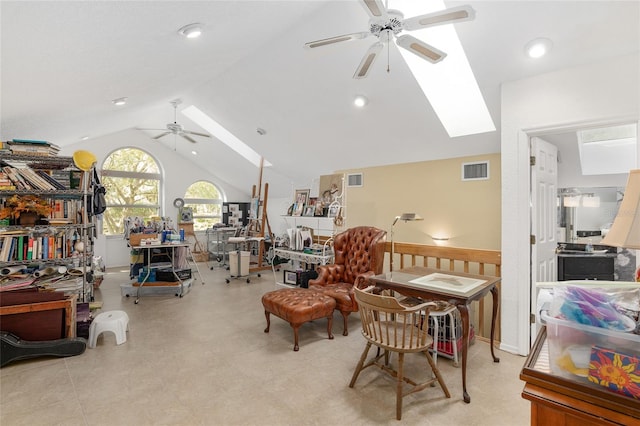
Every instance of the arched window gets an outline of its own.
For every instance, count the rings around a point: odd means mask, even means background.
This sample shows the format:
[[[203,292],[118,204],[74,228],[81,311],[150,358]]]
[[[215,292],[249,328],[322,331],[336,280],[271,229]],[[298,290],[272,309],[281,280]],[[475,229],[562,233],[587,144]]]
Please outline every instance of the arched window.
[[[143,218],[147,218],[160,215],[162,175],[158,163],[146,152],[136,148],[123,148],[112,152],[105,160],[102,170],[102,182],[107,190],[106,196],[107,208],[103,217],[103,231],[105,235],[117,235],[124,233],[123,218],[131,216],[137,216]]]
[[[222,221],[222,192],[214,184],[204,181],[198,181],[189,186],[184,197],[184,207],[189,207],[193,210],[194,228],[195,231],[203,231]]]

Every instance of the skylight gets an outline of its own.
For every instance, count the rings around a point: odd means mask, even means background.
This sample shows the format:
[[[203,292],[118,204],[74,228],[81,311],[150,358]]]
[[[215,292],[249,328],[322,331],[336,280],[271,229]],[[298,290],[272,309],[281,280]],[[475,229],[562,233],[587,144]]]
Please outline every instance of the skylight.
[[[263,159],[261,155],[257,153],[250,147],[243,142],[212,118],[193,105],[192,105],[180,111],[187,117],[214,136],[257,167],[260,167],[261,160]],[[263,166],[268,167],[273,165],[264,159]]]
[[[399,50],[431,105],[450,137],[455,137],[495,131],[496,129],[453,25],[443,25],[417,31],[412,31],[411,35],[447,53],[446,58],[437,64],[432,64],[404,49]],[[446,8],[442,0],[435,0],[428,2],[420,2],[413,0],[389,0],[389,7],[402,11],[406,18],[441,10]],[[473,21],[460,25],[473,25]]]
[[[617,126],[584,130],[577,132],[582,171],[582,175],[622,174],[638,167],[636,163],[637,153],[637,124],[628,124]]]

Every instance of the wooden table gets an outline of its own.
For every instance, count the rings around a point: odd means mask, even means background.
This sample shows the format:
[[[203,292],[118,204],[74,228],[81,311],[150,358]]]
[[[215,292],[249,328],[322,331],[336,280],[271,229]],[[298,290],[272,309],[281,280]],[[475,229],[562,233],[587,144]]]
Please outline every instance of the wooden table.
[[[494,355],[494,339],[499,303],[499,291],[497,285],[501,279],[497,277],[469,274],[423,267],[412,267],[400,270],[374,276],[370,280],[375,286],[381,289],[389,289],[408,296],[417,297],[424,300],[443,300],[455,305],[459,310],[462,322],[463,337],[462,346],[462,372],[463,398],[466,403],[470,403],[470,397],[466,388],[466,372],[470,327],[468,307],[472,301],[478,301],[491,291],[493,303],[490,343],[491,354],[494,362],[499,362],[499,358]],[[426,281],[422,283],[412,283],[411,281],[431,275],[436,273],[438,277],[444,278],[444,282],[440,280]],[[446,279],[455,281],[456,277],[467,284],[446,286]],[[475,281],[473,288],[470,284]]]

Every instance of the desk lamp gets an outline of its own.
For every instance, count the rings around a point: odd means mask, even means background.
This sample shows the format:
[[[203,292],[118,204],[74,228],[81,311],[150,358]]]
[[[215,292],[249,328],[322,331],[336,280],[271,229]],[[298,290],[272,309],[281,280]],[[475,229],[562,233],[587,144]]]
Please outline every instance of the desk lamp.
[[[627,184],[619,210],[609,231],[601,242],[604,245],[640,250],[640,169],[630,171]]]
[[[390,271],[393,272],[394,252],[394,227],[398,220],[402,220],[406,222],[410,221],[414,221],[423,220],[423,218],[418,215],[414,213],[403,213],[403,214],[394,218],[391,229],[391,248],[390,267]]]

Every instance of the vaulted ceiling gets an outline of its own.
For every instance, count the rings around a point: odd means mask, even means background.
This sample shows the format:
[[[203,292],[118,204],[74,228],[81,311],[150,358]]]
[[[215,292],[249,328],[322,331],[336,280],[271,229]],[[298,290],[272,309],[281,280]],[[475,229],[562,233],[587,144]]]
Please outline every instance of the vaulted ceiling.
[[[366,79],[356,80],[351,77],[372,40],[357,40],[310,51],[303,49],[304,42],[367,29],[368,17],[359,1],[263,1],[0,1],[1,37],[1,139],[22,138],[45,139],[63,146],[79,142],[84,135],[94,138],[132,128],[161,128],[175,120],[170,101],[180,97],[183,106],[196,105],[273,164],[269,173],[284,180],[306,181],[334,170],[500,152],[500,85],[505,82],[640,51],[640,4],[636,1],[446,1],[447,8],[469,3],[476,11],[476,19],[454,25],[498,131],[450,139],[394,45],[375,65]],[[228,182],[245,179],[255,184],[256,168],[215,139],[197,138],[196,144],[170,136],[156,141],[160,149],[174,149]],[[538,36],[553,40],[553,48],[549,56],[534,61],[524,55],[524,44]],[[197,40],[188,40],[176,33],[180,27],[195,22],[203,23],[204,34]],[[351,104],[355,94],[367,95],[370,104],[359,110]],[[204,130],[179,113],[177,121],[189,130]],[[115,107],[111,100],[127,96],[127,106]],[[160,132],[143,132],[149,138]],[[267,131],[258,135],[257,127]]]

